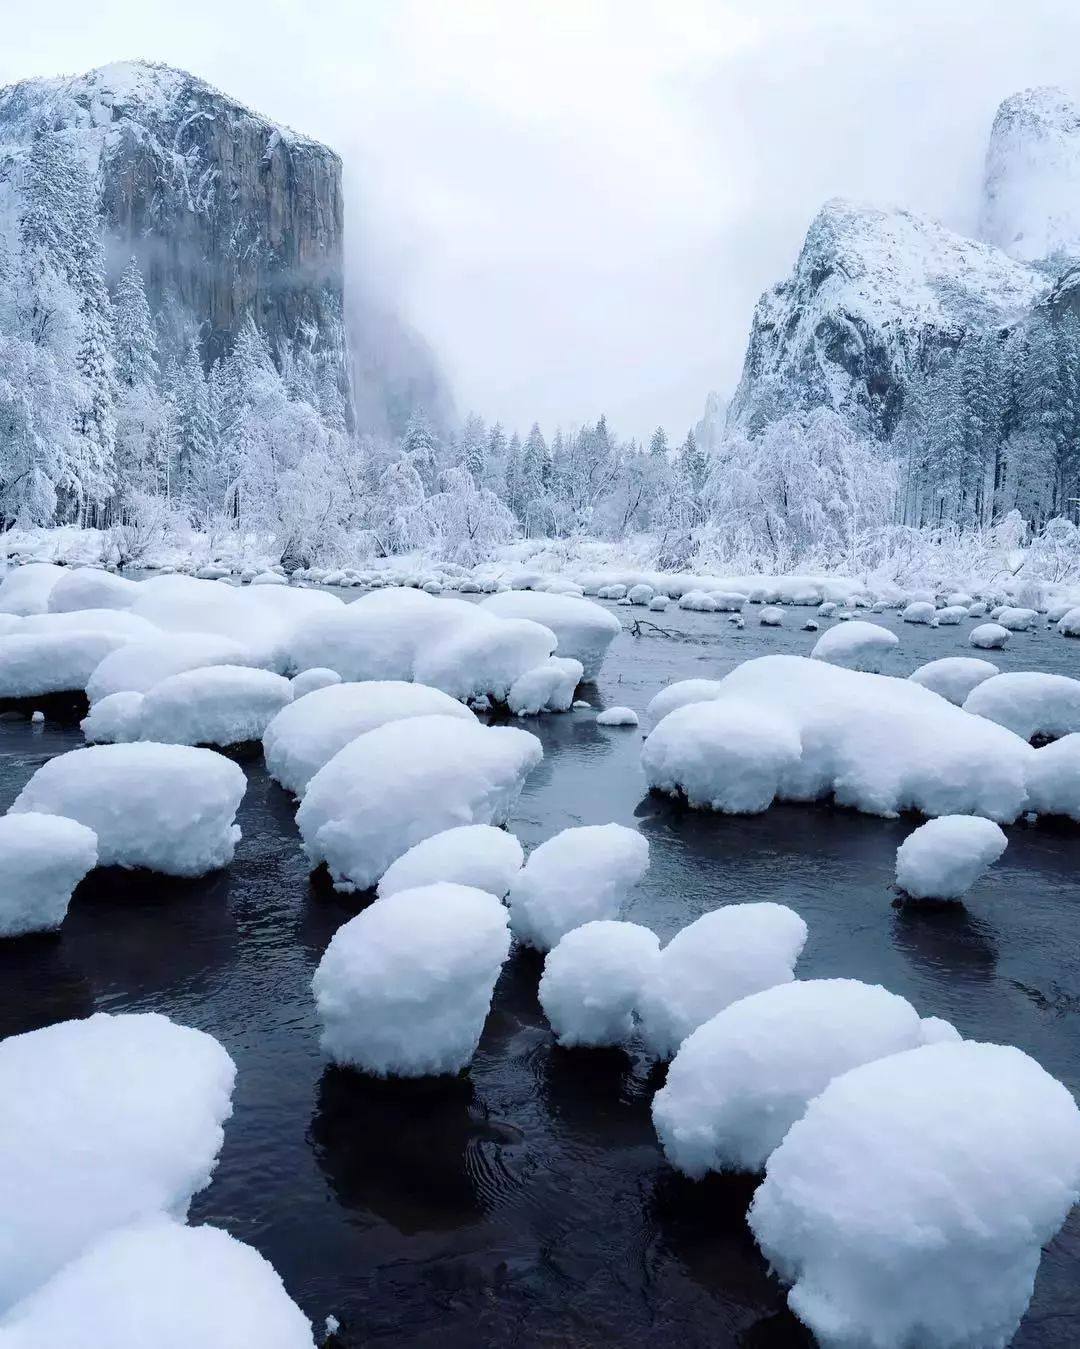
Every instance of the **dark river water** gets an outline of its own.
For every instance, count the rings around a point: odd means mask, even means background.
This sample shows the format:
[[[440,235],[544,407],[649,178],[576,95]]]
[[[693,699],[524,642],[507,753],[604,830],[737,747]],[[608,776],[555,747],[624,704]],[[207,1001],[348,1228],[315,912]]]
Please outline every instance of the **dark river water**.
[[[240,815],[244,838],[228,871],[194,884],[115,874],[91,877],[77,893],[60,937],[0,943],[0,1036],[99,1011],[157,1010],[218,1036],[239,1065],[234,1110],[213,1184],[193,1203],[192,1220],[219,1224],[267,1255],[319,1331],[327,1313],[341,1320],[341,1346],[806,1346],[812,1341],[789,1313],[744,1224],[752,1181],[686,1182],[666,1167],[652,1132],[648,1105],[659,1080],[634,1053],[559,1050],[536,1003],[539,960],[517,952],[506,964],[477,1057],[468,1075],[447,1083],[375,1083],[322,1063],[309,984],[327,941],[363,902],[311,889],[289,799],[255,762]],[[1015,1043],[1080,1093],[1080,831],[1048,826],[1010,828],[1008,852],[961,906],[921,912],[890,905],[895,849],[917,820],[885,821],[831,808],[782,806],[752,818],[708,817],[647,796],[639,766],[640,732],[597,727],[588,712],[528,722],[543,741],[546,759],[528,783],[512,826],[528,846],[569,825],[613,821],[637,825],[650,840],[653,865],[626,915],[667,935],[713,906],[744,900],[780,900],[804,915],[811,933],[798,973],[879,981],[972,1037]],[[591,701],[637,708],[671,679],[719,675],[744,658],[770,651],[808,652],[815,635],[796,630],[809,610],[788,611],[784,630],[761,629],[751,609],[745,630],[733,630],[722,615],[648,614],[670,634],[618,638]],[[1034,1301],[1014,1344],[1029,1349],[1080,1344],[1080,1220],[1076,1215],[1044,1255]],[[39,763],[82,742],[77,729],[0,723],[0,809],[5,809]],[[1080,674],[1080,643],[1043,633],[1016,635],[998,665]],[[896,674],[939,655],[968,654],[966,625],[936,630],[902,625]],[[616,608],[626,624],[643,612]]]

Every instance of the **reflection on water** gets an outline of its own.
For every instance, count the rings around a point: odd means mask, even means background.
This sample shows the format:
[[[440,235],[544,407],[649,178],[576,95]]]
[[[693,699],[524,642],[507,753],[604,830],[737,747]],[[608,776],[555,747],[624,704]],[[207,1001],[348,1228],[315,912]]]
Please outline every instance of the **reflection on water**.
[[[293,803],[256,762],[243,764],[250,785],[239,817],[244,837],[229,870],[195,883],[104,871],[80,886],[61,936],[0,943],[0,1035],[97,1010],[157,1009],[220,1036],[239,1064],[235,1109],[214,1183],[193,1204],[192,1220],[219,1223],[264,1252],[314,1321],[337,1315],[344,1349],[366,1346],[684,1346],[688,1349],[807,1349],[811,1340],[790,1314],[744,1223],[754,1180],[721,1178],[691,1184],[666,1168],[652,1132],[649,1103],[664,1074],[636,1051],[567,1051],[556,1045],[536,999],[542,963],[533,952],[515,952],[504,969],[471,1072],[435,1082],[375,1082],[323,1064],[310,991],[312,973],[335,930],[372,899],[312,885],[295,827]],[[1076,1091],[1080,1086],[1080,915],[1075,878],[1080,845],[1075,827],[1011,828],[1009,852],[960,907],[892,908],[895,850],[917,821],[876,819],[829,807],[780,806],[751,819],[710,817],[647,793],[639,765],[641,732],[597,727],[590,713],[529,722],[545,743],[545,761],[524,792],[512,826],[529,846],[569,825],[614,821],[637,826],[649,840],[653,863],[627,914],[664,937],[716,904],[771,899],[794,906],[811,928],[800,974],[877,980],[970,1035],[1018,1044]],[[724,625],[682,612],[664,616],[681,640],[620,638],[591,701],[637,708],[672,678],[721,674],[738,660],[770,650],[809,650],[813,634]],[[1014,1343],[1017,1349],[1066,1349],[1080,1342],[1080,1224],[1074,1219],[1045,1255],[1033,1305]],[[0,724],[0,808],[6,808],[40,761],[82,743],[76,729],[3,720]],[[901,627],[903,669],[963,647],[949,632]],[[1061,668],[1067,644],[1042,634],[1018,639],[1003,666]]]

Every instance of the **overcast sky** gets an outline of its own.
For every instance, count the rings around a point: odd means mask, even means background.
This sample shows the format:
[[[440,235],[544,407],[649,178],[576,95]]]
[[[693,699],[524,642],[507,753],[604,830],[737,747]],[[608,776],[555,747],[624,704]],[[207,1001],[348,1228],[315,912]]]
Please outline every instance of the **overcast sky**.
[[[614,427],[643,437],[659,421],[678,437],[698,416],[709,389],[728,394],[738,375],[754,301],[762,289],[788,272],[814,210],[832,194],[923,210],[962,230],[972,228],[985,138],[999,99],[1025,85],[1053,83],[1079,94],[1080,4],[1072,0],[746,0],[490,0],[100,0],[0,1],[0,84],[29,75],[75,73],[113,60],[144,57],[182,66],[270,116],[331,143],[345,158],[350,267],[374,271],[439,353],[459,405],[519,426],[573,424],[605,412]]]

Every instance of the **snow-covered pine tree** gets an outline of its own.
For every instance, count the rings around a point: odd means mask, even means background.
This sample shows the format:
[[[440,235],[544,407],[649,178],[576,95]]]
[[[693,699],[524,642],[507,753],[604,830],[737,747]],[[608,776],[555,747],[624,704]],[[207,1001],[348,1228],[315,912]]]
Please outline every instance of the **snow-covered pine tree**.
[[[134,388],[145,385],[156,385],[158,378],[157,345],[141,269],[133,256],[118,280],[114,302],[114,317],[116,376],[121,387]]]

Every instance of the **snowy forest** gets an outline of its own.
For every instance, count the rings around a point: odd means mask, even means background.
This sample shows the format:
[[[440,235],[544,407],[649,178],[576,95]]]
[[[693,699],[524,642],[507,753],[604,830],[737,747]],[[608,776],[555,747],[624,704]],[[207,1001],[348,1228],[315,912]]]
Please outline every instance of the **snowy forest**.
[[[373,438],[354,427],[351,407],[312,331],[273,351],[250,317],[225,357],[206,367],[198,330],[167,312],[151,315],[140,265],[132,258],[110,288],[92,177],[64,137],[42,129],[27,154],[22,210],[6,243],[0,234],[0,509],[4,528],[71,523],[105,528],[124,562],[171,532],[196,529],[214,541],[254,539],[287,564],[346,563],[416,550],[473,565],[515,538],[624,541],[638,535],[649,560],[665,570],[705,565],[774,572],[813,566],[857,570],[903,566],[904,560],[946,547],[961,557],[983,547],[1033,542],[1051,575],[1075,565],[1080,501],[1080,317],[1035,314],[1008,332],[972,332],[909,386],[897,433],[884,444],[853,431],[851,420],[825,408],[779,416],[751,439],[734,430],[670,437],[658,427],[646,444],[619,438],[603,416],[583,426],[518,431],[470,414],[457,425],[436,425],[417,407],[399,441]]]

